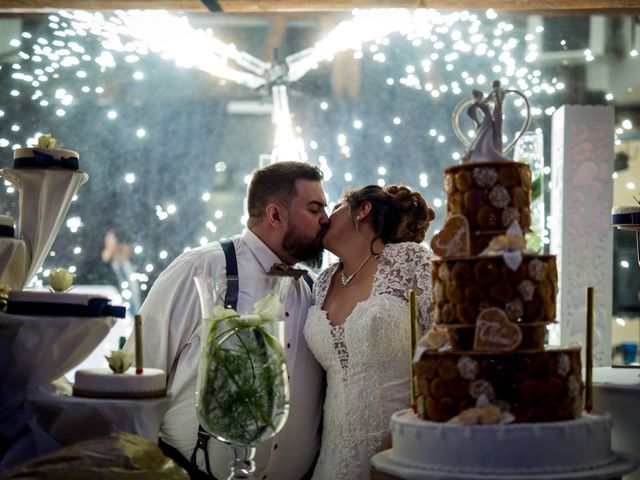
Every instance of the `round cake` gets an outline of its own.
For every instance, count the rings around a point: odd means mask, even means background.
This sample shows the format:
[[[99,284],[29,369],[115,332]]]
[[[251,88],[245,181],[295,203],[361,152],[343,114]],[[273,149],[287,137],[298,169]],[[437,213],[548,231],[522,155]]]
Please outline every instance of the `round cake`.
[[[640,205],[635,206],[623,207],[614,207],[612,210],[612,224],[615,226],[640,226]]]
[[[611,418],[607,415],[596,415],[586,414],[576,420],[535,424],[489,425],[472,425],[464,427],[454,424],[426,421],[419,418],[410,410],[394,413],[391,420],[393,446],[390,455],[392,460],[406,466],[446,472],[483,474],[490,475],[545,474],[593,469],[615,462],[619,457],[611,450]]]
[[[136,374],[136,369],[132,367],[123,373],[114,373],[108,368],[81,369],[75,372],[75,383],[73,389],[74,396],[98,398],[133,399],[162,397],[166,395],[166,375],[163,370],[151,368],[145,368],[141,374]]]
[[[74,170],[78,170],[79,166],[79,153],[71,150],[56,148],[48,148],[27,147],[23,148],[18,148],[13,151],[14,168],[49,168],[53,167],[58,168]]]

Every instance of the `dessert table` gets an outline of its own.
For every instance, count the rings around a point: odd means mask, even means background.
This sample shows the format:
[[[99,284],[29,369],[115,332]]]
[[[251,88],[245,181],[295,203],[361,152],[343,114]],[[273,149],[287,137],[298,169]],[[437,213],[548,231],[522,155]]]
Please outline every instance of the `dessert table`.
[[[40,455],[71,444],[121,431],[136,434],[157,443],[160,424],[169,404],[170,397],[132,400],[120,399],[100,399],[76,397],[57,391],[48,391],[44,388],[29,393],[27,400],[27,414],[29,418],[29,425],[33,432],[37,432],[35,442],[43,444],[39,437],[46,436],[45,445],[40,448]]]
[[[7,448],[0,456],[0,470],[11,467],[35,457],[48,453],[70,444],[120,431],[131,433],[157,441],[160,423],[169,405],[169,397],[141,400],[91,399],[71,396],[71,384],[61,376],[85,359],[102,341],[116,321],[114,317],[23,316],[0,313],[0,377],[2,381],[0,392],[0,431]]]

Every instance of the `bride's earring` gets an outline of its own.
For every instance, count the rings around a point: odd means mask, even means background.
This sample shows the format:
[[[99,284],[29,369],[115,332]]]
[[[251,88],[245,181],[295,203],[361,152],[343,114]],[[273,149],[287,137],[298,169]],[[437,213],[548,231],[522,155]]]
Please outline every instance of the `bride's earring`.
[[[355,229],[359,234],[359,223],[361,219],[361,218],[358,214],[355,219]]]

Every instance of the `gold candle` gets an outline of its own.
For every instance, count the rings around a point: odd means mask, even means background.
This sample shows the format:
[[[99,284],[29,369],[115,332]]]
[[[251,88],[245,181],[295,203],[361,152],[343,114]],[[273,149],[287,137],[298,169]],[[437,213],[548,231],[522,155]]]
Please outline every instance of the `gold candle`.
[[[141,315],[137,314],[135,316],[135,324],[134,328],[135,340],[135,348],[136,370],[136,374],[143,374],[143,362],[142,339],[142,320]]]
[[[586,381],[585,392],[585,409],[587,412],[591,412],[593,408],[592,385],[593,387],[593,340],[594,318],[594,287],[587,287],[587,303],[586,336],[585,369],[586,373],[585,383]]]
[[[410,289],[408,292],[409,312],[410,334],[410,395],[411,408],[415,411],[417,410],[416,401],[416,385],[413,359],[416,347],[416,322],[417,318],[416,307],[416,295],[414,290]]]

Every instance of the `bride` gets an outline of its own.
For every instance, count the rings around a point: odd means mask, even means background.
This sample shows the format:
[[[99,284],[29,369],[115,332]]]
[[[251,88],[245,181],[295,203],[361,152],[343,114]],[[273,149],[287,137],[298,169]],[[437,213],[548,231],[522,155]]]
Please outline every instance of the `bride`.
[[[408,289],[415,289],[418,302],[418,318],[423,329],[428,327],[431,293],[431,259],[426,249],[421,245],[434,214],[420,194],[402,186],[381,187],[373,185],[348,193],[331,215],[329,229],[324,239],[324,246],[341,259],[320,274],[315,287],[315,305],[310,308],[304,332],[309,347],[327,373],[327,388],[324,406],[323,432],[320,455],[312,478],[326,480],[369,478],[369,458],[378,451],[389,432],[388,423],[392,412],[410,407],[410,337],[407,296]]]

